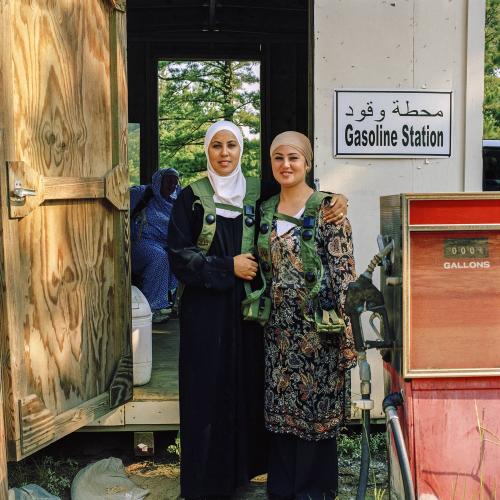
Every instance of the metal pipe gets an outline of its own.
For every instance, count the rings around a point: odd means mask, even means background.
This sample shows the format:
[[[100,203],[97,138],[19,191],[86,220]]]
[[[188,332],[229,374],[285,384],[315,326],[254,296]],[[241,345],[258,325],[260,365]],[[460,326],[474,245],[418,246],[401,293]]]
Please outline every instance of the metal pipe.
[[[369,476],[370,458],[369,440],[370,436],[370,410],[362,410],[362,439],[360,471],[356,500],[363,500],[366,498],[366,494]]]
[[[370,412],[373,407],[373,400],[371,400],[371,371],[370,366],[367,360],[366,351],[363,350],[358,352],[358,360],[360,383],[361,399],[355,402],[356,406],[362,410],[362,429],[361,452],[361,458],[359,479],[356,500],[365,500],[369,477],[370,457],[369,441],[370,435]]]
[[[391,393],[383,400],[383,409],[390,425],[396,448],[399,463],[403,481],[405,500],[415,500],[415,493],[409,461],[402,432],[400,423],[396,408],[397,406],[402,405],[403,401],[402,397],[400,393]]]

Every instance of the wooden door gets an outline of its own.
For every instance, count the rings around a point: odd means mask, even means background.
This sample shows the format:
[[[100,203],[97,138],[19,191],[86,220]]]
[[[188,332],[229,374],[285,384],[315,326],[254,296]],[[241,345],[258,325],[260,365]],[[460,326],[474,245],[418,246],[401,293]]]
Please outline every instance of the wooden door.
[[[0,309],[0,346],[8,459],[20,459],[97,418],[130,398],[132,391],[130,336],[130,299],[128,213],[126,40],[125,4],[118,0],[0,0]]]

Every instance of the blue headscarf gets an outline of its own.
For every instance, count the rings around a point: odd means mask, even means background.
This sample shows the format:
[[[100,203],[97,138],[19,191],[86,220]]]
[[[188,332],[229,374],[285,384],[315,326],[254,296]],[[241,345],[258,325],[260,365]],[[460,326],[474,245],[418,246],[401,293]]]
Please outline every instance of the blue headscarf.
[[[148,202],[146,206],[131,222],[132,239],[145,239],[154,240],[160,242],[166,246],[168,224],[171,216],[173,205],[181,190],[179,183],[167,199],[162,196],[161,189],[163,178],[167,175],[172,175],[179,178],[179,172],[173,168],[159,169],[153,176],[151,186],[153,192],[153,196]],[[131,197],[131,211],[143,196],[147,186],[144,185],[132,187],[130,191]]]
[[[181,190],[179,183],[166,201],[161,194],[161,189],[164,176],[174,176],[179,180],[179,174],[177,170],[173,168],[167,168],[165,169],[161,169],[155,172],[153,175],[151,184],[155,198],[159,198],[159,201],[164,201],[167,203],[172,203],[172,201],[177,199],[178,195]]]

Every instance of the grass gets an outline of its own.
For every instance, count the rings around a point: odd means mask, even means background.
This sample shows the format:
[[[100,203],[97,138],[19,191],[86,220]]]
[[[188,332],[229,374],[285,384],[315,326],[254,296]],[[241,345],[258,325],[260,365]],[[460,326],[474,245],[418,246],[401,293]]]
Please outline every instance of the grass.
[[[346,459],[351,459],[359,461],[361,457],[361,433],[351,434],[344,434],[339,434],[337,443],[339,456],[339,460]],[[378,432],[370,434],[370,454],[371,458],[376,460],[385,461],[387,457],[386,435],[385,432]]]
[[[348,432],[339,434],[337,443],[339,456],[340,482],[341,491],[338,498],[340,500],[351,498],[357,487],[359,476],[359,468],[361,456],[361,432]],[[370,456],[371,460],[370,471],[370,481],[371,485],[368,489],[366,498],[372,500],[383,500],[388,498],[386,487],[387,479],[387,468],[386,464],[387,458],[386,436],[385,432],[373,432],[370,436]]]
[[[70,498],[69,494],[72,481],[79,470],[82,466],[79,462],[71,458],[60,459],[56,459],[50,456],[38,456],[36,457],[27,459],[17,463],[10,463],[8,469],[8,479],[9,487],[21,487],[31,483],[36,484],[42,487],[50,493],[61,498]]]

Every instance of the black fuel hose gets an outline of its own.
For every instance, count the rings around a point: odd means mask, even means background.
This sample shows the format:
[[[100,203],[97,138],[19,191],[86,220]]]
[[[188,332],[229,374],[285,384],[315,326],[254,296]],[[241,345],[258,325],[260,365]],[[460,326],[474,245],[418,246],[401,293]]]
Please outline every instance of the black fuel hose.
[[[369,441],[370,435],[370,410],[362,410],[362,419],[361,458],[359,479],[356,500],[365,500],[369,477],[370,457]]]
[[[400,423],[396,408],[404,403],[402,396],[399,392],[390,394],[383,400],[382,406],[390,425],[395,444],[404,487],[405,500],[415,500],[415,493],[410,466]]]

